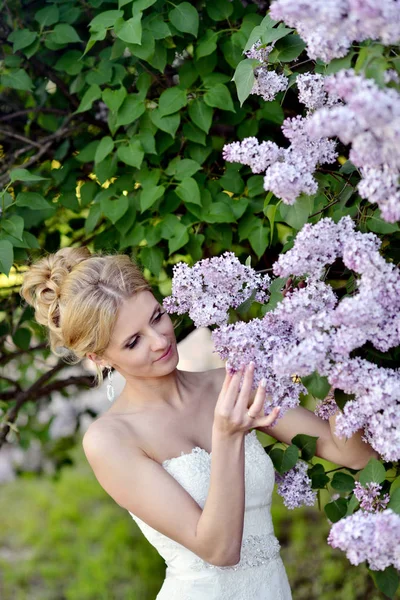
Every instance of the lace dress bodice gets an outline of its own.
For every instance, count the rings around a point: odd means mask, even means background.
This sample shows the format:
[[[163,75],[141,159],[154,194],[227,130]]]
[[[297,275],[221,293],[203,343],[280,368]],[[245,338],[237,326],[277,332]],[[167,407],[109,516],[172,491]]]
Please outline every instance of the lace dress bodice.
[[[270,508],[274,483],[274,469],[271,461],[253,430],[245,436],[245,507],[243,535],[240,562],[235,566],[219,567],[206,562],[182,545],[155,530],[133,514],[130,514],[148,540],[165,560],[167,567],[165,580],[156,600],[291,600],[291,594],[285,570],[279,554],[280,546],[274,534]],[[209,489],[211,465],[211,453],[197,446],[189,453],[164,461],[162,466],[194,499],[200,507],[204,507]]]

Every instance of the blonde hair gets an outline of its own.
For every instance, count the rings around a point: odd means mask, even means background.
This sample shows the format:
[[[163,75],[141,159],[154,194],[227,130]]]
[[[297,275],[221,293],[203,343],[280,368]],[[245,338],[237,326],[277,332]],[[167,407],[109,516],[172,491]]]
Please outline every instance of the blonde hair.
[[[85,247],[81,248],[63,248],[36,261],[25,274],[20,293],[27,303],[34,307],[36,320],[48,328],[50,347],[54,354],[63,358],[67,362],[75,364],[84,358],[89,351],[101,356],[109,344],[119,308],[124,300],[143,290],[153,291],[138,266],[125,254],[104,255],[100,253],[93,254]],[[98,386],[103,381],[103,372],[100,366],[96,364]]]

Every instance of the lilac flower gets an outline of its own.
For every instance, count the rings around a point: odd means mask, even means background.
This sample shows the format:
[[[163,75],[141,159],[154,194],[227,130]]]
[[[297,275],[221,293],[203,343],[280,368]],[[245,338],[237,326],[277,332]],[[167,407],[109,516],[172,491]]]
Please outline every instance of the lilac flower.
[[[262,44],[261,40],[256,41],[248,51],[244,51],[245,56],[250,59],[254,59],[259,61],[267,64],[270,52],[274,49],[274,44],[268,45],[266,46]]]
[[[264,171],[283,156],[282,150],[273,142],[269,141],[265,141],[260,144],[255,137],[249,137],[240,142],[235,142],[225,145],[223,149],[223,158],[229,162],[237,162],[250,167],[253,173],[260,173]]]
[[[328,543],[334,548],[338,548],[345,552],[348,559],[355,566],[367,560],[372,570],[383,570],[392,564],[396,569],[400,569],[400,516],[390,509],[386,509],[382,512],[374,513],[359,511],[334,523],[328,537]]]
[[[313,111],[324,106],[332,106],[339,100],[334,98],[333,94],[329,95],[325,89],[324,83],[325,79],[321,74],[305,73],[297,75],[296,82],[299,94],[298,97],[299,101],[304,104],[309,111]]]
[[[196,327],[206,326],[214,324],[222,325],[228,321],[228,308],[236,308],[251,296],[255,290],[255,300],[259,302],[265,302],[268,296],[265,290],[269,287],[270,279],[268,275],[262,276],[258,274],[250,267],[241,264],[234,254],[226,251],[221,257],[216,257],[199,261],[191,268],[185,263],[178,263],[173,269],[172,295],[164,299],[164,307],[168,312],[181,314],[188,312]]]
[[[305,127],[311,138],[317,140],[325,136],[337,136],[345,144],[351,144],[349,158],[360,170],[362,178],[358,185],[361,196],[379,205],[383,218],[390,222],[394,222],[400,218],[400,188],[399,184],[400,170],[400,94],[393,88],[380,88],[374,81],[355,74],[353,69],[339,71],[334,75],[324,78],[324,89],[332,99],[340,98],[342,105],[333,107],[325,106],[317,110],[308,119]]]
[[[278,92],[286,90],[288,83],[288,78],[281,74],[276,73],[274,70],[270,70],[265,66],[259,66],[254,70],[255,80],[250,94],[260,95],[265,101],[273,101]]]
[[[310,58],[315,59],[319,58],[326,62],[345,56],[352,42],[370,39],[380,40],[385,44],[396,44],[400,39],[400,21],[397,0],[383,0],[378,4],[373,0],[304,0],[298,3],[287,0],[276,0],[271,4],[270,13],[271,17],[276,20],[283,20],[287,25],[296,29],[307,45],[307,51]]]
[[[334,392],[332,388],[328,394],[323,400],[319,400],[316,405],[314,412],[317,416],[323,420],[329,420],[329,418],[335,415],[338,410],[338,407],[335,401],[334,396]]]
[[[296,237],[294,245],[288,252],[280,255],[278,260],[273,264],[273,271],[275,275],[282,277],[293,275],[301,276],[306,273],[315,278],[319,278],[322,274],[326,265],[331,264],[341,255],[343,248],[343,240],[353,233],[354,227],[354,223],[350,217],[344,217],[336,225],[332,219],[328,218],[321,219],[318,223],[314,225],[306,223]]]
[[[360,482],[356,481],[354,489],[354,495],[360,503],[360,508],[368,512],[377,512],[381,509],[385,509],[390,500],[390,496],[386,493],[382,498],[381,495],[382,486],[375,482],[370,482],[363,486]]]
[[[282,475],[275,473],[277,488],[277,492],[283,499],[284,505],[291,510],[303,506],[313,506],[315,503],[317,492],[311,489],[311,480],[307,474],[308,464],[300,459],[294,467]]]
[[[361,428],[365,428],[365,440],[387,461],[396,461],[400,459],[400,370],[380,367],[364,359],[358,358],[348,359],[342,362],[338,362],[331,367],[328,379],[331,385],[342,390],[348,394],[354,394],[355,398],[347,402],[336,420],[336,434],[340,437],[350,437]]]
[[[262,319],[254,319],[248,322],[239,322],[221,327],[213,331],[212,336],[215,349],[223,360],[227,360],[229,368],[233,371],[237,371],[242,364],[247,364],[251,361],[255,362],[254,381],[255,388],[262,378],[266,379],[266,388],[267,400],[264,406],[264,413],[268,415],[275,406],[282,406],[278,419],[289,409],[298,405],[300,393],[304,393],[305,389],[302,384],[294,382],[291,376],[280,377],[276,375],[272,368],[273,356],[279,348],[289,348],[292,342],[292,328],[287,324],[281,321],[270,312]]]

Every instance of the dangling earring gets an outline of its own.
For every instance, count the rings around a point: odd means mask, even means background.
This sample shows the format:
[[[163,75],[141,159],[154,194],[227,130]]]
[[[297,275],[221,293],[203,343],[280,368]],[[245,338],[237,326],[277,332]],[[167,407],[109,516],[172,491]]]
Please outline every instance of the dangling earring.
[[[114,399],[115,392],[114,388],[112,384],[112,377],[113,375],[111,366],[109,366],[105,367],[109,369],[108,374],[108,379],[109,383],[107,385],[107,398],[111,403]]]

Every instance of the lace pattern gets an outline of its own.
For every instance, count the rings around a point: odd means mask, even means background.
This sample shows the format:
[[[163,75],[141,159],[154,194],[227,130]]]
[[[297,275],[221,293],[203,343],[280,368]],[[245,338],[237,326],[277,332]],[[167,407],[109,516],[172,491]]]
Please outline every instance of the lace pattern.
[[[252,567],[256,567],[265,564],[278,555],[280,550],[280,544],[276,537],[269,535],[264,536],[254,535],[249,535],[242,541],[240,561],[236,565],[228,566],[219,566],[213,565],[199,558],[194,562],[191,568],[195,570],[209,569],[213,569],[217,571],[235,571]]]

